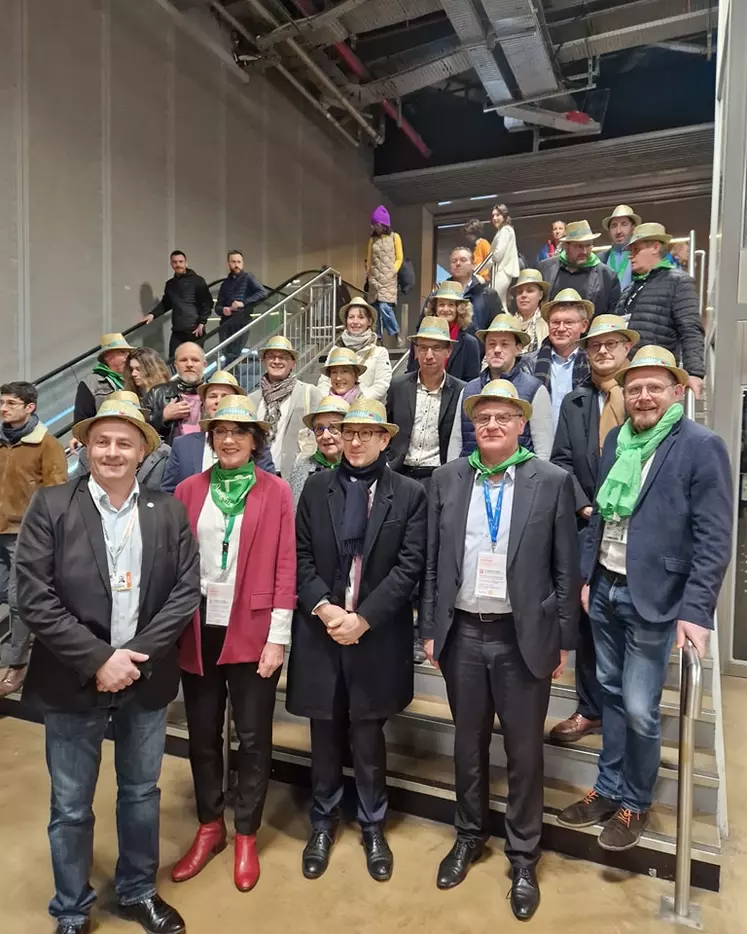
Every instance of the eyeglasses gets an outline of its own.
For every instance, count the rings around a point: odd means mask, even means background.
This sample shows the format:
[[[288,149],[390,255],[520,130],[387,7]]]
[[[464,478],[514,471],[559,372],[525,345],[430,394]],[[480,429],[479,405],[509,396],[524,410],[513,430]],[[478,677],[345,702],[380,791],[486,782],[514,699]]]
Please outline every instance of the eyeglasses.
[[[519,414],[498,413],[500,414],[479,414],[475,417],[474,422],[478,427],[488,427],[492,419],[495,420],[496,424],[502,427],[508,426],[513,418],[522,418],[523,416]]]
[[[339,437],[341,434],[341,427],[339,423],[327,426],[322,426],[313,428],[314,435],[318,438],[322,438],[325,432],[327,432],[334,437]]]
[[[581,320],[571,322],[561,321],[554,321],[549,324],[549,331],[571,330],[577,327],[582,323]]]
[[[264,355],[264,359],[266,360],[278,362],[288,362],[292,359],[292,355],[285,351],[275,352],[268,351]]]
[[[355,430],[348,428],[343,428],[341,432],[343,440],[350,442],[357,436],[361,443],[369,443],[375,435],[385,433],[381,430],[363,429],[359,430]]]
[[[624,389],[624,394],[629,398],[634,399],[639,397],[644,390],[652,397],[658,397],[665,393],[671,386],[656,384],[645,385],[626,387]]]
[[[6,407],[11,408],[16,408],[25,407],[28,403],[21,400],[10,399],[6,399],[0,400],[0,404]]]
[[[223,426],[218,426],[213,429],[213,437],[222,440],[232,436],[238,439],[242,438],[248,434],[250,434],[250,430],[246,427],[240,426],[230,429]]]
[[[603,348],[610,353],[614,352],[615,348],[625,343],[623,340],[606,340],[608,341],[594,342],[587,342],[587,353],[596,354]]]

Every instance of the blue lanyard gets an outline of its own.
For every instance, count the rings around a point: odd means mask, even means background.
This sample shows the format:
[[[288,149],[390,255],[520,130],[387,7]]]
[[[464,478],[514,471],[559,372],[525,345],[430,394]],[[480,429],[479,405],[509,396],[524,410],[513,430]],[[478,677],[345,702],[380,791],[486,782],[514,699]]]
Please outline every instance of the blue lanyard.
[[[486,477],[483,481],[483,487],[488,526],[492,547],[492,551],[495,552],[497,542],[502,506],[503,496],[505,481],[505,473],[499,488],[495,509],[493,509],[489,488],[489,484]]]

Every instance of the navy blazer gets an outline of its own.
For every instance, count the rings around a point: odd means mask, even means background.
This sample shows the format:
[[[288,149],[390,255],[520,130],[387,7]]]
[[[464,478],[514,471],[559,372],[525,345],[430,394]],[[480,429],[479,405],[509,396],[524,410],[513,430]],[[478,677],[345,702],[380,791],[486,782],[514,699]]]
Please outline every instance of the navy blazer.
[[[626,562],[628,587],[637,613],[650,624],[662,624],[681,619],[712,630],[718,594],[731,556],[733,501],[731,473],[726,446],[720,436],[684,417],[659,446],[629,523]],[[590,581],[596,568],[604,523],[595,503],[582,556],[582,573],[585,580]],[[617,428],[610,432],[605,441],[599,472],[599,486],[608,475],[616,455]]]
[[[161,486],[162,492],[173,494],[175,489],[178,484],[189,477],[202,472],[202,467],[205,437],[205,432],[197,432],[177,437],[171,445],[171,453],[167,462]],[[263,453],[256,461],[258,467],[272,474],[276,474],[274,463],[271,456],[269,445],[265,445]]]

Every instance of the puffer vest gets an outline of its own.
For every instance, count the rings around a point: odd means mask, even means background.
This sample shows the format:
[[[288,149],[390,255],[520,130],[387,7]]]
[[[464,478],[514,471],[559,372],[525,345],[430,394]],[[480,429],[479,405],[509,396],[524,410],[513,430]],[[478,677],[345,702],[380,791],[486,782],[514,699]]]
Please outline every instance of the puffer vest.
[[[397,274],[395,267],[395,249],[393,233],[373,237],[371,247],[371,266],[368,272],[368,295],[369,301],[379,301],[392,304],[396,304],[398,295]]]
[[[524,372],[518,364],[509,373],[503,374],[500,378],[508,380],[514,385],[520,398],[531,403],[538,389],[542,384],[539,379]],[[461,412],[462,432],[462,448],[460,456],[465,457],[470,455],[477,446],[475,431],[473,423],[467,416],[463,405]],[[479,394],[490,379],[490,370],[486,367],[480,375],[466,384],[463,391],[463,402],[471,396]],[[530,425],[528,420],[525,429],[519,439],[519,443],[530,451],[534,451]]]

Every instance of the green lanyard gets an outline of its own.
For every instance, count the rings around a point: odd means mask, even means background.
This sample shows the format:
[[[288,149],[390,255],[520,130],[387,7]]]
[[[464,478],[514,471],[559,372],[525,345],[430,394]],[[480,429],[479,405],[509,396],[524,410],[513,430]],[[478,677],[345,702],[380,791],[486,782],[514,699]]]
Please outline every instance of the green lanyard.
[[[235,516],[232,515],[228,517],[225,525],[224,536],[222,543],[221,562],[221,570],[226,570],[228,557],[229,543],[235,524]]]
[[[627,249],[620,252],[619,259],[616,251],[612,250],[611,249],[608,264],[613,271],[617,276],[621,280],[630,262],[630,255]]]

